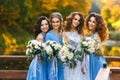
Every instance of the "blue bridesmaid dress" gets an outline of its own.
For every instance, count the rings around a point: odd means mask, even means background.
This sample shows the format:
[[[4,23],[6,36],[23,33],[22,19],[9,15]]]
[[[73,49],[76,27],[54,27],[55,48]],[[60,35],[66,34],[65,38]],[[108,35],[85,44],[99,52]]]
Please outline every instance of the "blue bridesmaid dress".
[[[47,75],[46,71],[47,73],[46,68],[47,68],[46,57],[44,57],[44,64],[41,63],[39,59],[39,55],[36,55],[32,61],[29,67],[29,70],[28,71],[26,80],[47,80],[47,76],[46,73]],[[45,37],[45,36],[43,33],[42,35]]]
[[[59,61],[58,60],[56,56],[52,61],[47,61],[47,80],[64,80],[64,70],[62,69],[64,69],[62,64],[57,62]],[[50,31],[46,34],[45,42],[46,41],[51,40],[52,41],[56,41],[58,43],[62,44],[62,35],[60,32],[59,36],[61,37],[58,38],[53,30],[52,30]]]
[[[93,53],[91,53],[89,57],[90,62],[89,60],[90,64],[89,62],[90,68],[90,80],[95,80],[96,77],[101,67],[102,69],[104,66],[105,63],[107,65],[106,61],[104,57],[105,56],[98,56]],[[97,32],[95,32],[92,36],[92,37],[96,36],[94,35],[97,34]]]
[[[97,56],[94,54],[90,54],[90,58],[89,56],[90,62],[90,80],[95,80],[96,77],[101,67],[102,69],[103,67],[103,65],[106,64],[106,61],[104,57],[102,56]]]

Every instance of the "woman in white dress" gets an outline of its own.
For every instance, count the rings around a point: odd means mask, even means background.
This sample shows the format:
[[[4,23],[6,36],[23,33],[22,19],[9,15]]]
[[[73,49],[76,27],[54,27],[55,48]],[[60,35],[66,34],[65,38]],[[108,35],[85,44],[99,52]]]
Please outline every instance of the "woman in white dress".
[[[68,16],[66,18],[64,28],[63,36],[63,40],[67,42],[69,43],[67,44],[72,45],[70,46],[74,47],[75,50],[72,51],[75,51],[76,49],[80,49],[79,45],[82,37],[83,37],[83,31],[82,29],[84,25],[84,19],[82,14],[78,12],[73,12]],[[87,63],[90,63],[85,61],[87,60],[84,60],[88,57],[85,57],[82,63],[82,61],[77,61],[77,66],[74,68],[70,68],[67,66],[64,67],[64,79],[67,80],[89,80],[89,64]],[[72,40],[74,43],[74,45],[70,43],[69,42],[70,41]]]

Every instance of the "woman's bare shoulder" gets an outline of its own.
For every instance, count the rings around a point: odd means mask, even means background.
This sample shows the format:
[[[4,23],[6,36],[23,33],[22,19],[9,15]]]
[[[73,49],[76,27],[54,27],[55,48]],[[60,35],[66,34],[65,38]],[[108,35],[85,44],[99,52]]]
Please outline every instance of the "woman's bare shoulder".
[[[39,36],[36,37],[36,40],[41,41],[45,40],[44,39],[43,35],[41,33],[37,35]]]

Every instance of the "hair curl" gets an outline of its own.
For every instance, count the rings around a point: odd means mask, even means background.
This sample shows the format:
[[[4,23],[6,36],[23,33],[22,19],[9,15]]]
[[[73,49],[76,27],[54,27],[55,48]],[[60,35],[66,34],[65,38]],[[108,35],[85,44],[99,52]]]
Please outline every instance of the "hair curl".
[[[44,19],[45,20],[48,22],[49,25],[49,21],[47,17],[43,16],[39,17],[35,25],[33,30],[34,36],[35,40],[37,36],[37,35],[42,32],[41,29],[41,23]],[[50,30],[50,26],[49,28],[48,32]]]
[[[103,18],[100,14],[94,13],[93,13],[89,14],[89,15],[86,19],[86,27],[88,31],[90,31],[88,27],[88,23],[91,17],[95,17],[96,23],[97,21],[95,32],[99,32],[98,33],[102,42],[106,40],[107,38],[108,40],[108,29],[105,22]]]
[[[79,23],[80,23],[76,28],[76,29],[79,34],[83,34],[83,30],[82,29],[84,25],[84,18],[82,14],[78,12],[72,12],[68,17],[67,15],[65,22],[64,23],[65,31],[70,31],[72,27],[72,22],[75,16],[75,15],[79,15],[80,17]]]

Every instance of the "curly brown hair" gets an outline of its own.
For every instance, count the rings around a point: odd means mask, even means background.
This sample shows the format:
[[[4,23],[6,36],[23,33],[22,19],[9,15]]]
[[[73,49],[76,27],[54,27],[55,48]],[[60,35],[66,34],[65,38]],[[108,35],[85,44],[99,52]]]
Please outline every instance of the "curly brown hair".
[[[104,20],[102,16],[99,14],[92,12],[91,15],[90,13],[86,19],[86,29],[90,32],[91,32],[88,27],[88,23],[91,17],[95,17],[96,22],[97,22],[95,31],[93,32],[98,32],[99,35],[102,42],[106,40],[107,38],[108,40],[108,29]]]
[[[79,15],[80,17],[79,23],[80,23],[76,28],[76,29],[79,34],[83,34],[83,30],[82,29],[84,25],[84,18],[82,14],[78,12],[73,12],[68,16],[67,16],[65,21],[64,24],[65,31],[70,31],[72,28],[72,20],[74,19],[75,15]]]

